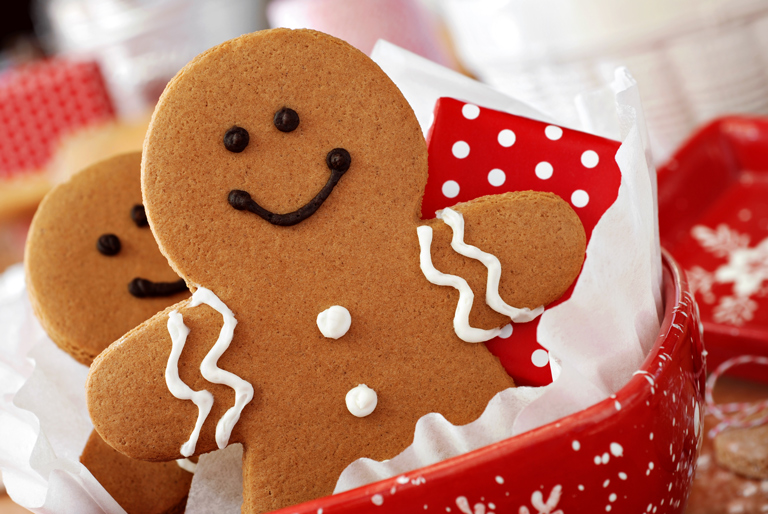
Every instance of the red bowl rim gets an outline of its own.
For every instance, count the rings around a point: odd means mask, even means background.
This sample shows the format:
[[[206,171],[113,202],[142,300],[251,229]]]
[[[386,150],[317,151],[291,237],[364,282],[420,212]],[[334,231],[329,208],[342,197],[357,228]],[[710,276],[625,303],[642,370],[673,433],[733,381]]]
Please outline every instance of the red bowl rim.
[[[615,401],[619,401],[624,409],[631,409],[640,405],[644,407],[651,394],[645,376],[657,377],[661,371],[657,361],[660,354],[671,356],[676,354],[676,349],[687,340],[685,336],[689,330],[698,330],[698,327],[688,327],[694,318],[693,313],[695,306],[682,269],[670,254],[662,249],[664,315],[657,340],[639,370],[616,394],[588,408],[551,423],[490,445],[410,472],[426,477],[430,482],[468,472],[472,469],[511,453],[535,441],[564,437],[573,437],[580,433],[599,427],[602,421],[616,413]],[[341,507],[349,508],[363,501],[368,504],[370,495],[387,491],[397,484],[396,476],[354,489],[287,508],[275,512],[315,512],[318,508]]]

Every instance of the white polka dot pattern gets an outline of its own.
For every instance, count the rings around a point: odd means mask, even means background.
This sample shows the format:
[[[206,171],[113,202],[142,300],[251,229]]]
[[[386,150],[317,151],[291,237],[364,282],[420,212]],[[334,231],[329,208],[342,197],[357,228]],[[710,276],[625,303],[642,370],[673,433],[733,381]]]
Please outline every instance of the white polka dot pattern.
[[[581,208],[586,206],[589,202],[589,196],[587,192],[583,190],[575,190],[571,196],[571,203],[576,207]]]
[[[584,167],[589,168],[593,168],[597,166],[599,162],[599,156],[595,151],[591,150],[586,150],[588,151],[583,152],[581,156],[581,162]]]
[[[488,177],[488,182],[493,186],[498,187],[504,184],[506,179],[506,175],[504,171],[500,169],[496,168],[489,172]]]
[[[563,135],[563,131],[559,126],[550,125],[545,128],[545,136],[550,140],[556,141],[560,139]]]
[[[435,119],[429,138],[429,176],[421,209],[426,218],[447,207],[485,195],[502,194],[515,191],[533,191],[552,192],[570,204],[583,223],[588,240],[596,223],[608,207],[614,203],[620,183],[621,174],[613,158],[620,143],[569,129],[565,127],[525,118],[487,108],[479,104],[442,97],[435,111]],[[533,352],[540,348],[536,343],[536,331],[518,325],[508,339],[499,338],[494,344],[507,345],[500,359],[513,376],[528,377],[543,384],[554,379],[547,352],[541,352],[540,368],[533,363]]]
[[[549,364],[549,355],[547,351],[542,349],[537,349],[532,353],[531,360],[533,364],[537,367],[543,367]]]
[[[458,141],[454,143],[452,148],[452,152],[455,157],[459,159],[463,159],[467,157],[470,152],[470,148],[468,144],[464,141]]]
[[[543,161],[536,165],[535,172],[536,176],[542,180],[546,180],[552,177],[553,173],[553,166],[549,162]]]
[[[460,188],[459,184],[455,181],[449,180],[444,183],[442,187],[442,192],[445,197],[450,198],[455,198],[460,193]]]
[[[462,114],[466,119],[473,120],[479,117],[480,111],[479,107],[475,105],[471,104],[465,104],[462,108]]]
[[[508,129],[504,129],[499,132],[497,139],[499,144],[503,147],[508,148],[514,145],[516,141],[516,135],[512,130]]]

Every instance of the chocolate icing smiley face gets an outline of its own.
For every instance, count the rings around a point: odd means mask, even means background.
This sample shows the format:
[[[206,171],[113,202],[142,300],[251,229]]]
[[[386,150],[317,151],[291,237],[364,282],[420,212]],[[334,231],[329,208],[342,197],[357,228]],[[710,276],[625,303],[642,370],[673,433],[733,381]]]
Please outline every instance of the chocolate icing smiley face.
[[[30,229],[25,258],[29,292],[35,311],[49,335],[58,345],[82,363],[88,365],[98,353],[125,333],[164,308],[188,296],[186,285],[173,271],[158,249],[148,225],[142,204],[140,185],[140,152],[111,158],[82,171],[52,191],[40,206]]]
[[[485,346],[460,338],[470,331],[453,329],[459,292],[429,282],[419,263],[427,253],[436,269],[465,278],[476,300],[465,322],[490,334],[511,320],[482,304],[489,271],[476,259],[464,257],[451,249],[451,228],[441,220],[420,221],[420,203],[427,177],[427,148],[414,114],[397,88],[368,57],[340,40],[312,31],[278,29],[239,37],[198,56],[170,82],[158,104],[145,142],[142,183],[146,212],[161,249],[178,273],[197,289],[192,299],[157,315],[101,355],[93,364],[87,385],[89,409],[96,429],[110,445],[129,456],[150,460],[169,460],[238,442],[244,445],[243,512],[262,512],[330,493],[341,470],[357,458],[389,459],[410,444],[417,419],[430,412],[439,412],[456,425],[476,420],[494,394],[514,384]],[[525,192],[484,198],[456,208],[465,220],[464,241],[498,257],[502,269],[498,293],[512,307],[533,309],[557,299],[576,277],[584,256],[585,235],[577,216],[564,201],[550,194]]]

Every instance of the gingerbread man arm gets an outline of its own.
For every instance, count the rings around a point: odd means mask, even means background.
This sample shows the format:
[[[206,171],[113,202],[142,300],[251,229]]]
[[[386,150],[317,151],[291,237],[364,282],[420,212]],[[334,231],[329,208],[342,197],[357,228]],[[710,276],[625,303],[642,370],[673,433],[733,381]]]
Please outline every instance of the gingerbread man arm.
[[[222,323],[220,315],[208,306],[189,307],[190,300],[186,300],[159,313],[126,335],[99,355],[91,366],[86,386],[88,407],[95,429],[108,444],[129,457],[143,460],[166,461],[183,457],[181,449],[189,441],[199,415],[199,409],[193,401],[179,399],[173,396],[166,381],[166,370],[172,350],[172,341],[168,323],[170,312],[177,311],[183,318],[183,324],[190,329],[182,352],[185,359],[177,366],[179,378],[193,391],[209,390],[212,407],[205,419],[198,437],[192,453],[196,455],[216,449],[215,432],[218,421],[235,400],[232,388],[206,381],[201,375],[200,364],[217,339]],[[230,442],[236,442],[237,435],[233,434]]]
[[[577,215],[567,203],[554,194],[528,191],[484,197],[454,206],[452,210],[461,213],[464,219],[464,242],[498,258],[501,265],[501,277],[498,290],[500,298],[511,307],[534,309],[557,300],[568,288],[578,275],[585,255],[586,239],[583,227]],[[455,231],[441,219],[428,220],[424,225],[432,228],[431,256],[433,265],[440,272],[464,278],[474,293],[474,300],[469,318],[470,326],[486,329],[499,327],[509,323],[510,318],[491,309],[485,302],[489,271],[482,262],[462,255],[450,247]]]

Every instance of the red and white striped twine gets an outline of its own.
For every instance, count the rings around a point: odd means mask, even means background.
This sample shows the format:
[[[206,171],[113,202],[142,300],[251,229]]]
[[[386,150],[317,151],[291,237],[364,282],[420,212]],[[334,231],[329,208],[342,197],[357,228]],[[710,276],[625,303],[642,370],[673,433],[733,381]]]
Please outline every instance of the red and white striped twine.
[[[748,364],[756,364],[768,366],[768,357],[749,355],[744,355],[727,360],[718,366],[707,379],[705,394],[705,399],[708,413],[712,414],[721,421],[707,433],[709,437],[713,438],[719,433],[728,428],[750,428],[768,423],[768,399],[755,403],[739,402],[719,404],[715,404],[712,393],[717,379],[727,370],[734,366]],[[765,410],[761,416],[749,418],[753,415]]]

